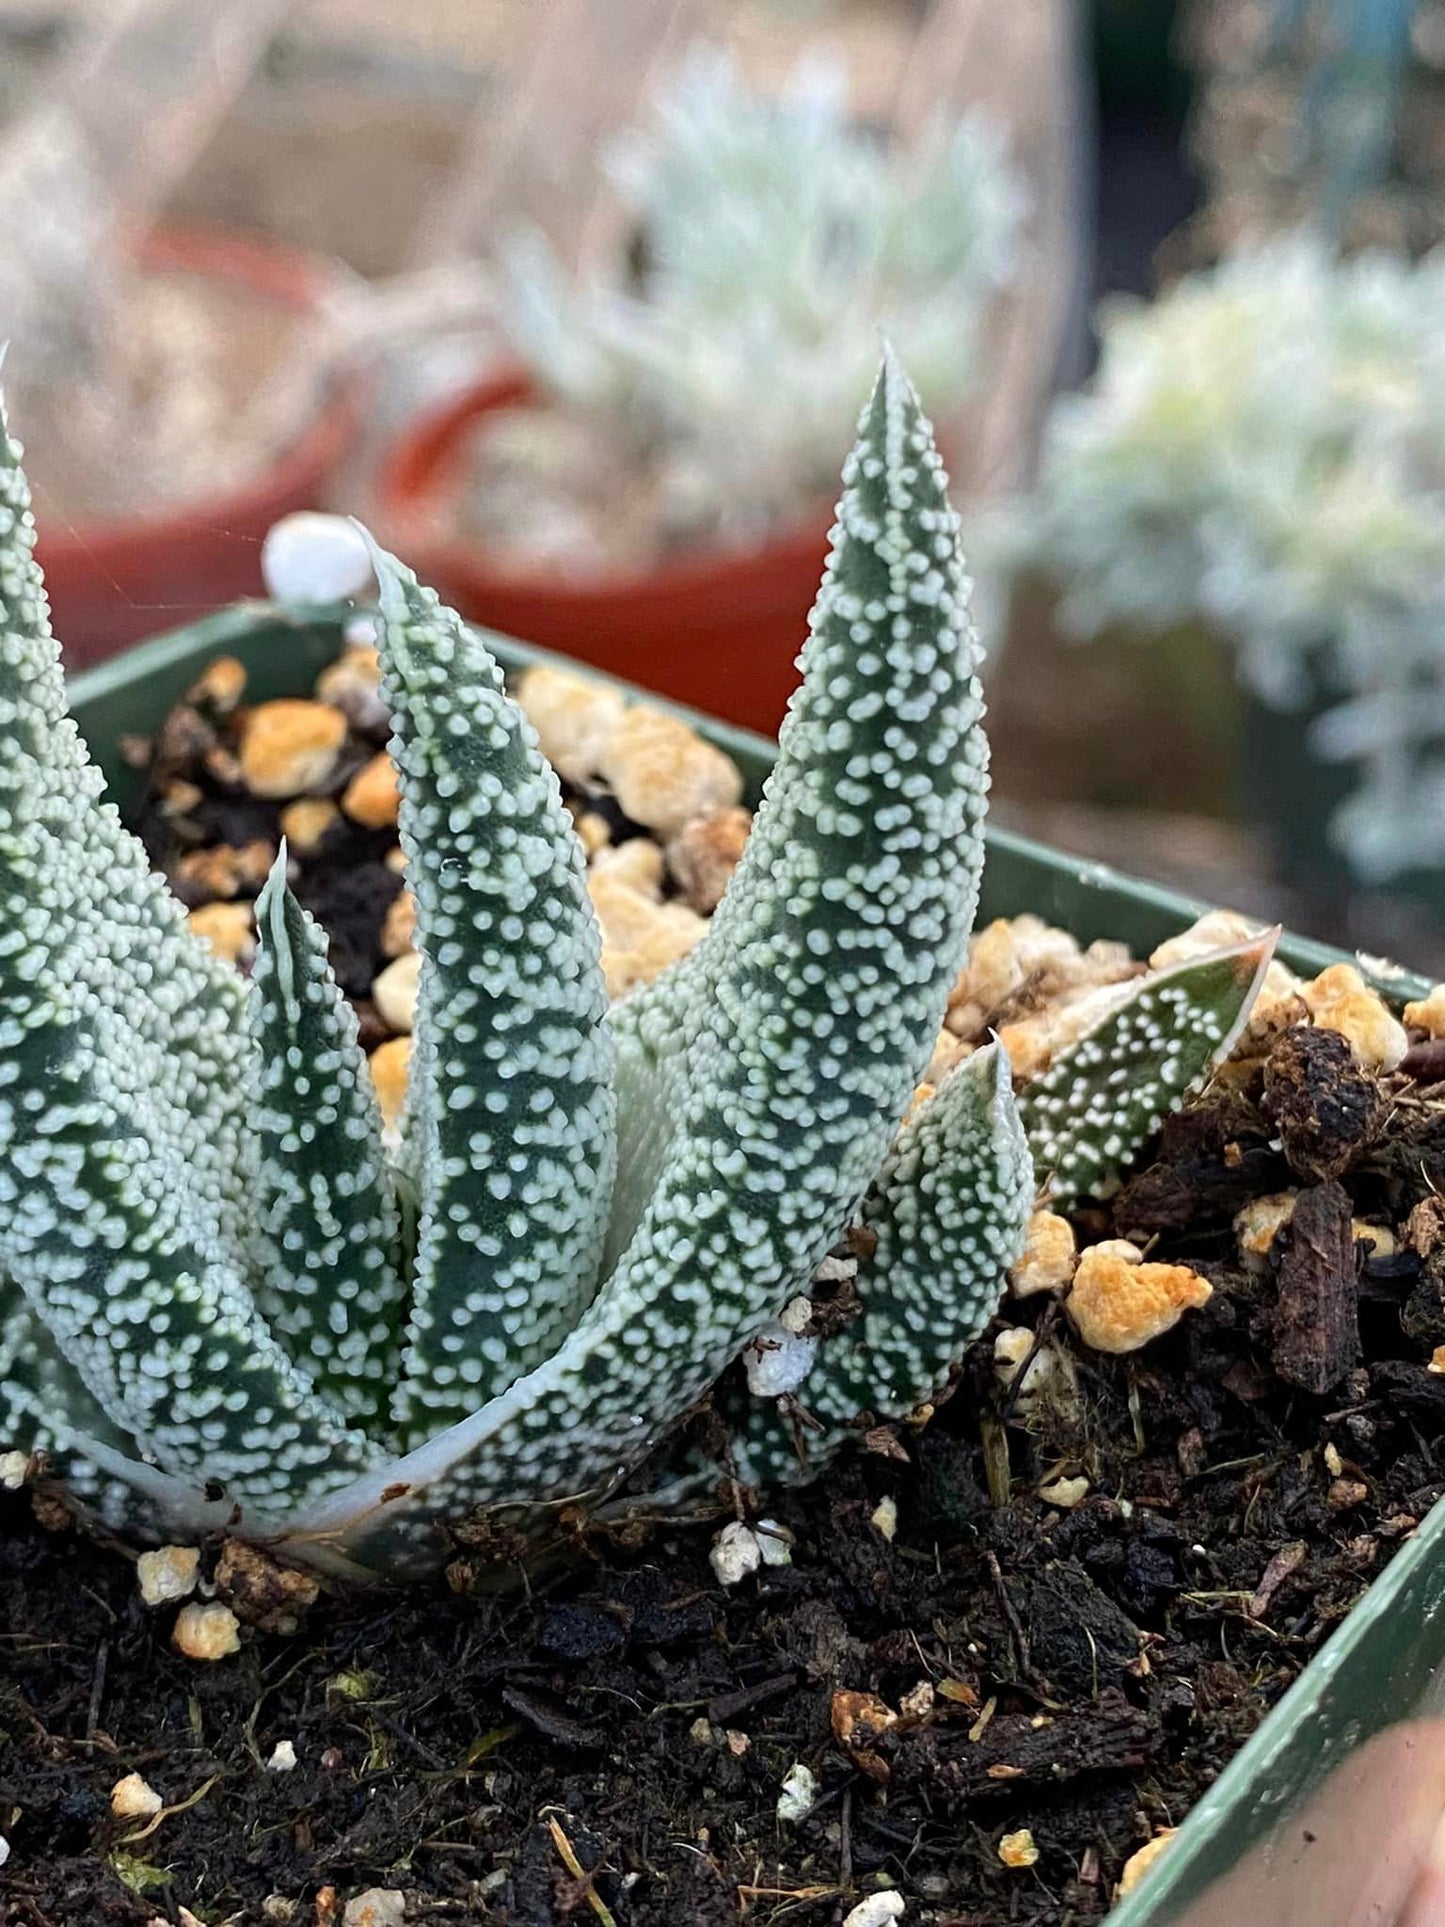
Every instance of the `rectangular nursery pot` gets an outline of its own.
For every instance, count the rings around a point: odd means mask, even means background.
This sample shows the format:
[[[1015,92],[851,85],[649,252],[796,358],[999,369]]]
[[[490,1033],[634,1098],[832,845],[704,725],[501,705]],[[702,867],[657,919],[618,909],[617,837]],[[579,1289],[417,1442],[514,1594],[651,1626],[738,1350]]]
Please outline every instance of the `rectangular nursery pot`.
[[[1262,1871],[1252,1900],[1278,1906],[1285,1900],[1306,1832],[1297,1812],[1304,1797],[1366,1741],[1389,1726],[1431,1709],[1436,1672],[1445,1668],[1445,1507],[1442,1500],[1192,1812],[1156,1870],[1109,1916],[1116,1927],[1167,1927],[1268,1835],[1279,1843],[1252,1864]],[[344,611],[333,609],[291,613],[260,602],[242,604],[141,646],[73,680],[73,711],[123,810],[137,802],[143,777],[119,754],[124,735],[149,735],[212,657],[227,652],[244,662],[256,698],[308,693],[318,671],[339,651]],[[1079,939],[1116,938],[1144,953],[1195,919],[1208,906],[1009,834],[990,830],[981,917],[1031,912],[1071,930]],[[681,709],[676,711],[741,765],[754,802],[776,753],[769,741]],[[1343,958],[1343,953],[1306,939],[1287,937],[1280,955],[1307,975]],[[1395,1000],[1424,995],[1427,986],[1407,973],[1374,963],[1367,972]],[[526,645],[493,635],[488,643],[509,670],[549,658]],[[629,695],[657,704],[657,697],[627,689]]]

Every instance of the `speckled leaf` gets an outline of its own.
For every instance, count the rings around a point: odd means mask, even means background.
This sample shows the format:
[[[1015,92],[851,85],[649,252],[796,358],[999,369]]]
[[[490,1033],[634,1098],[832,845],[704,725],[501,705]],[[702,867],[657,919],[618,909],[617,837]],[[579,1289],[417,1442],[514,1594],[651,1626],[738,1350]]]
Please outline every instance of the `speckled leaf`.
[[[731,1387],[724,1415],[736,1421],[735,1471],[753,1485],[814,1476],[857,1430],[860,1414],[877,1421],[902,1418],[940,1393],[998,1307],[1008,1268],[1018,1258],[1034,1201],[1033,1167],[1013,1096],[1008,1059],[1001,1046],[991,1045],[965,1061],[906,1123],[864,1204],[861,1220],[878,1238],[876,1251],[857,1276],[861,1316],[821,1342],[813,1365],[794,1395],[805,1420]]]
[[[1111,1182],[1161,1124],[1231,1051],[1244,1028],[1280,934],[1276,931],[1135,981],[1124,994],[1125,1000],[1088,1032],[1056,1053],[1045,1073],[1023,1086],[1018,1105],[1040,1180],[1055,1203],[1070,1201]]]
[[[251,1200],[248,1118],[251,1067],[239,978],[189,932],[183,912],[109,805],[99,803],[104,784],[67,712],[58,650],[50,631],[41,575],[32,557],[34,527],[18,444],[10,438],[0,410],[0,831],[34,867],[35,883],[5,905],[0,968],[24,971],[30,932],[62,922],[69,933],[63,952],[67,978],[81,997],[96,1000],[126,1033],[125,1066],[137,1090],[162,1077],[175,1129],[186,1150],[187,1180],[194,1204],[227,1240],[239,1237]]]
[[[423,959],[416,1023],[426,1046],[414,1056],[407,1113],[420,1201],[413,1311],[396,1417],[415,1438],[458,1421],[553,1352],[595,1289],[612,1189],[615,1149],[612,1056],[596,922],[586,890],[584,859],[556,780],[483,642],[397,562],[377,551],[383,690],[393,715],[402,800],[400,832],[417,909],[416,942]]]
[[[0,1259],[94,1398],[165,1470],[219,1483],[260,1514],[282,1515],[307,1495],[355,1476],[378,1457],[292,1366],[263,1324],[205,1213],[195,1209],[171,1106],[118,1071],[113,1056],[130,1041],[104,1011],[74,994],[57,956],[32,938],[16,970],[0,966],[0,1049],[9,1083],[0,1106]],[[13,902],[37,881],[0,834],[0,902]],[[57,919],[53,935],[63,946],[68,932]]]
[[[108,1419],[167,1465],[233,1484],[248,1497],[285,1506],[295,1496],[355,1474],[373,1461],[278,1354],[237,1272],[240,1192],[252,1179],[247,1130],[252,1068],[240,985],[187,930],[181,909],[147,870],[143,853],[97,800],[100,784],[65,710],[57,653],[48,626],[16,446],[5,437],[0,462],[0,1263]]]
[[[696,999],[679,1117],[653,1195],[615,1271],[558,1353],[479,1413],[393,1469],[415,1492],[385,1523],[374,1483],[320,1507],[312,1526],[384,1543],[412,1517],[484,1504],[554,1500],[607,1486],[702,1392],[753,1331],[803,1285],[876,1176],[931,1049],[967,941],[981,866],[986,752],[956,525],[929,428],[905,379],[890,359],[866,411],[848,467],[833,552],[804,654],[804,688],[791,707],[756,827],[714,925],[708,997]]]
[[[16,1447],[41,1456],[43,1477],[62,1483],[67,1499],[103,1520],[112,1529],[147,1538],[171,1520],[136,1488],[153,1478],[134,1440],[116,1425],[64,1357],[48,1330],[13,1283],[0,1277],[0,1449]],[[124,1478],[102,1469],[96,1461],[97,1453],[125,1471]]]
[[[256,906],[259,943],[252,981],[251,1024],[263,1068],[257,1121],[262,1148],[257,1200],[255,1292],[258,1308],[287,1350],[348,1418],[373,1422],[386,1413],[396,1374],[405,1287],[392,1262],[399,1226],[381,1141],[381,1122],[355,1016],[328,969],[326,936],[288,890],[284,845]]]
[[[119,1450],[135,1452],[134,1442],[116,1427],[59,1350],[42,1320],[34,1313],[17,1285],[0,1275],[0,1448],[44,1452],[54,1457],[70,1453],[77,1431],[106,1440]]]

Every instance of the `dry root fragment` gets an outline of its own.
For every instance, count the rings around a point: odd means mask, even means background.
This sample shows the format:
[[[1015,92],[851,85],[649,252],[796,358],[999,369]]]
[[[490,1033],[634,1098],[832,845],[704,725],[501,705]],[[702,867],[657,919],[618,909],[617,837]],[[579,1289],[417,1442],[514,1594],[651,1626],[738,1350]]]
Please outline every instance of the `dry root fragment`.
[[[1008,1274],[1010,1287],[1016,1297],[1025,1297],[1044,1291],[1063,1290],[1072,1280],[1077,1262],[1077,1252],[1073,1228],[1067,1219],[1047,1210],[1038,1210],[1031,1216],[1026,1230],[1024,1250]]]
[[[347,786],[341,798],[341,806],[346,815],[363,827],[379,830],[395,827],[399,817],[400,794],[398,773],[389,754],[383,750],[367,762]]]
[[[283,698],[259,704],[247,717],[240,744],[240,769],[254,796],[280,800],[323,787],[332,774],[348,731],[345,715],[328,704],[312,700]]]
[[[369,1065],[384,1127],[392,1131],[399,1125],[404,1107],[412,1042],[410,1035],[400,1035],[381,1044],[369,1055]]]
[[[542,753],[563,778],[584,787],[602,768],[609,747],[627,712],[622,693],[601,683],[548,666],[539,666],[526,670],[515,686],[514,696],[537,733]]]
[[[677,718],[640,705],[628,710],[608,743],[599,767],[627,817],[669,839],[677,835],[692,817],[738,804],[744,791],[741,773],[731,759]]]
[[[741,855],[751,828],[752,814],[740,804],[698,816],[688,821],[666,847],[667,867],[689,906],[700,915],[710,915],[718,905]]]
[[[187,919],[193,934],[205,941],[222,961],[238,966],[248,965],[254,956],[255,944],[253,905],[249,902],[212,902],[189,910]]]
[[[1343,1034],[1359,1066],[1382,1072],[1393,1070],[1405,1055],[1409,1042],[1405,1028],[1393,1015],[1378,993],[1366,985],[1357,968],[1348,964],[1332,965],[1304,987],[1301,993],[1316,1025]]]
[[[226,1539],[215,1572],[216,1590],[221,1600],[233,1610],[238,1618],[265,1631],[290,1634],[297,1630],[302,1616],[319,1595],[319,1582],[313,1575],[281,1564],[262,1551],[239,1540]]]
[[[1138,1248],[1120,1239],[1092,1246],[1082,1254],[1065,1307],[1082,1340],[1094,1350],[1115,1354],[1136,1351],[1176,1325],[1186,1309],[1201,1307],[1212,1296],[1213,1286],[1186,1266],[1144,1262]]]
[[[382,1020],[392,1032],[409,1035],[413,1031],[418,997],[421,957],[417,951],[408,951],[389,964],[375,978],[372,987],[372,999]]]

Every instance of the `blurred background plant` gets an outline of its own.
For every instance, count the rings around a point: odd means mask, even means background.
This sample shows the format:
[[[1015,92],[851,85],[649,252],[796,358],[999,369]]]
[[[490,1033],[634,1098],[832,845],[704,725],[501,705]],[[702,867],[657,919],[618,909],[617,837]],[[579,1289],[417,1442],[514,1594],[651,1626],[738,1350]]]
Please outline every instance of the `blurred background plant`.
[[[751,540],[829,497],[839,433],[885,332],[945,420],[980,380],[982,337],[990,303],[1016,268],[1025,195],[1000,126],[985,114],[935,105],[909,147],[854,118],[844,64],[821,56],[799,62],[771,94],[751,86],[726,50],[697,43],[654,91],[642,120],[612,144],[603,161],[625,215],[612,256],[578,282],[536,227],[503,236],[502,318],[510,339],[557,413],[506,411],[483,425],[469,520],[494,542],[574,571],[645,562],[682,543]],[[594,485],[550,521],[537,513],[540,492],[556,512],[564,475]],[[618,491],[630,482],[647,499],[631,512]]]
[[[1388,245],[1416,252],[1445,238],[1445,4],[1440,0],[1193,0],[1183,49],[1201,80],[1190,140],[1208,187],[1207,200],[1191,239],[1210,253],[1302,221],[1319,224],[1351,245]]]
[[[1085,392],[1059,400],[1048,426],[1038,491],[1018,517],[1017,554],[1058,584],[1061,631],[1080,640],[1122,629],[1142,641],[1193,623],[1233,650],[1245,689],[1272,709],[1306,713],[1314,755],[1354,765],[1354,787],[1329,820],[1334,846],[1362,879],[1385,880],[1445,864],[1445,308],[1445,257],[1412,262],[1379,252],[1340,261],[1321,237],[1295,234],[1232,255],[1216,268],[1182,279],[1152,303],[1117,300],[1101,313],[1101,365]]]

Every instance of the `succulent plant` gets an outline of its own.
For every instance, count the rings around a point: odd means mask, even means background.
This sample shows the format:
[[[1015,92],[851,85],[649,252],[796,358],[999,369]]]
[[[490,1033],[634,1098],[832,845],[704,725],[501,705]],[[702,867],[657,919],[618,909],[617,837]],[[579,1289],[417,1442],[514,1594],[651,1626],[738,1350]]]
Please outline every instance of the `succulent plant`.
[[[800,1397],[816,1415],[815,1470],[864,1414],[900,1415],[938,1390],[992,1310],[1034,1197],[1033,1166],[1001,1048],[978,1052],[899,1130],[967,945],[982,860],[987,755],[955,515],[917,398],[890,359],[862,416],[795,702],[751,840],[705,938],[682,964],[608,1010],[582,856],[559,789],[485,644],[394,559],[376,552],[381,652],[423,970],[401,1154],[385,1149],[354,1020],[327,967],[325,937],[289,894],[283,853],[258,906],[258,963],[250,985],[211,957],[121,824],[66,712],[16,444],[0,441],[0,1440],[47,1452],[78,1494],[115,1523],[197,1531],[221,1526],[332,1570],[409,1572],[444,1556],[444,1525],[482,1509],[541,1531],[562,1501],[603,1499],[808,1285],[837,1235],[859,1214],[878,1242],[855,1325],[822,1341]],[[1089,1033],[1056,1058],[1042,1110],[1048,1165],[1075,1175],[1120,1162],[1238,1029],[1268,946],[1255,943],[1122,993],[1139,1015],[1111,1082]],[[719,1402],[735,1423],[738,1463],[759,1479],[800,1469],[775,1398],[739,1405],[730,1377]]]
[[[510,237],[504,252],[503,308],[517,346],[545,388],[579,409],[601,411],[625,435],[665,451],[662,480],[670,498],[686,498],[699,525],[746,537],[769,518],[795,514],[830,487],[842,449],[840,430],[873,372],[881,327],[936,408],[954,404],[976,384],[988,303],[1014,272],[1026,195],[999,128],[983,113],[938,111],[907,147],[851,119],[845,69],[817,58],[801,62],[777,96],[752,90],[727,54],[699,44],[658,87],[645,120],[618,141],[607,162],[613,183],[647,258],[640,278],[622,254],[581,283],[572,282],[542,236],[530,230]]]
[[[1438,370],[1445,351],[1445,250],[1417,263],[1375,253],[1341,261],[1319,237],[1299,234],[1238,253],[1212,270],[1183,278],[1152,304],[1120,300],[1104,311],[1101,367],[1086,392],[1060,399],[1048,427],[1038,489],[1018,515],[1017,550],[1059,584],[1063,625],[1082,638],[1119,625],[1146,639],[1179,624],[1198,623],[1235,649],[1240,678],[1265,704],[1312,712],[1310,746],[1321,759],[1354,765],[1357,784],[1335,815],[1331,833],[1357,875],[1374,880],[1445,862],[1445,789],[1439,777],[1445,706],[1439,638],[1445,618],[1445,424]]]

